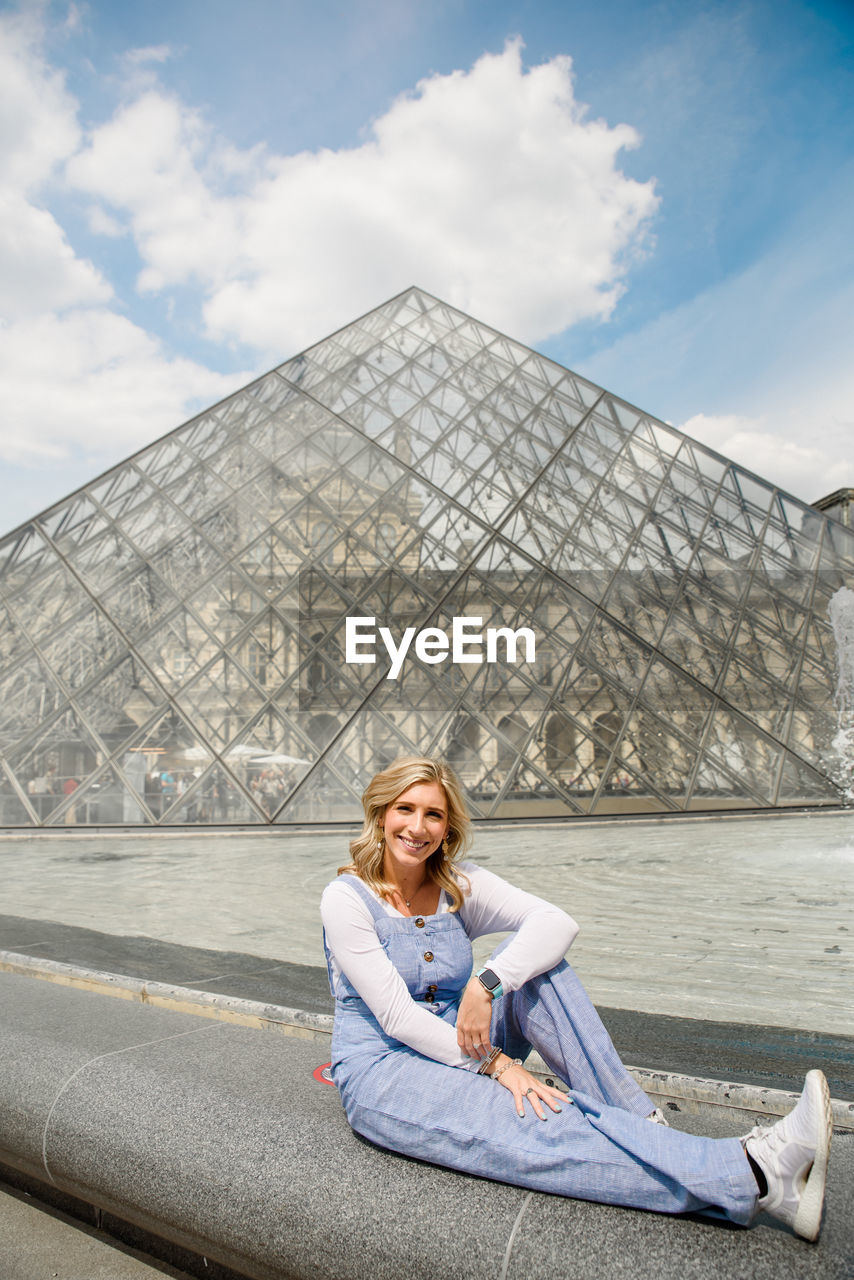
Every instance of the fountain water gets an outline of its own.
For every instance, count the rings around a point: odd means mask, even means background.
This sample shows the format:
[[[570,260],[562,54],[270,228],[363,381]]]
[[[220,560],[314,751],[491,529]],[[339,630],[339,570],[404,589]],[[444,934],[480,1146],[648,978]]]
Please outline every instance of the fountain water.
[[[854,804],[854,590],[843,586],[836,591],[829,601],[828,610],[836,645],[838,673],[836,696],[838,728],[832,744],[837,757],[837,778],[844,802]]]

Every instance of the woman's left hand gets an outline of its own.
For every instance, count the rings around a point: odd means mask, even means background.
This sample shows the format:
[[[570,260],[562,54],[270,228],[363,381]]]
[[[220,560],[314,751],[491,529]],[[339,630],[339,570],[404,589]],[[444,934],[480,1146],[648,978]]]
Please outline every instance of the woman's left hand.
[[[572,1100],[554,1087],[541,1082],[524,1067],[508,1060],[507,1056],[502,1054],[496,1061],[489,1075],[496,1071],[500,1071],[497,1082],[509,1090],[513,1095],[518,1117],[525,1118],[525,1101],[530,1104],[534,1113],[542,1120],[546,1119],[543,1102],[554,1112],[560,1112],[563,1105],[572,1104]]]
[[[461,1050],[470,1057],[477,1059],[485,1058],[491,1052],[490,1031],[492,1008],[492,998],[478,978],[473,976],[466,986],[458,1010],[456,1024],[458,1044]]]

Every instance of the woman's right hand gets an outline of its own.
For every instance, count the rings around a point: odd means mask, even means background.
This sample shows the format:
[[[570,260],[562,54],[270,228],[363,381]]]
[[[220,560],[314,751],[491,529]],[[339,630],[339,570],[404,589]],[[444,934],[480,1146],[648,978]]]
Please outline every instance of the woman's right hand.
[[[535,1114],[542,1120],[547,1119],[541,1103],[545,1102],[552,1111],[558,1114],[562,1109],[562,1105],[571,1105],[571,1099],[555,1088],[541,1082],[522,1065],[518,1065],[507,1055],[501,1052],[485,1074],[491,1075],[500,1071],[497,1083],[510,1090],[514,1097],[517,1113],[523,1119],[525,1115],[525,1100],[528,1100]]]

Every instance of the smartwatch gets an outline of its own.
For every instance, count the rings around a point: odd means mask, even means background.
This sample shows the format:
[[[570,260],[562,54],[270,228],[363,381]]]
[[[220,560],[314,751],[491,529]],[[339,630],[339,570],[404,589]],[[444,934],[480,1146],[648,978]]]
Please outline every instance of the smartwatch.
[[[501,980],[495,972],[488,967],[484,967],[477,971],[476,976],[484,988],[494,1000],[503,995],[503,988]]]

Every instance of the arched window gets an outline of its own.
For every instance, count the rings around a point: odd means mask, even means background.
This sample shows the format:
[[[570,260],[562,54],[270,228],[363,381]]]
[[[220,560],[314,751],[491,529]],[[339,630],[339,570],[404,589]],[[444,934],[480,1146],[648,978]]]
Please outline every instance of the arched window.
[[[306,683],[309,693],[319,693],[324,689],[326,682],[326,664],[319,650],[314,648],[306,670]],[[322,631],[311,635],[312,646],[317,645],[323,641],[324,637]]]
[[[594,767],[598,773],[602,774],[607,766],[611,751],[622,726],[622,719],[614,709],[597,716],[594,722],[594,732],[596,740],[594,746]]]
[[[453,726],[446,749],[447,758],[453,767],[458,769],[466,766],[471,757],[476,755],[480,739],[480,727],[477,721],[471,717],[462,714],[457,719]]]
[[[312,743],[319,749],[323,751],[338,731],[339,725],[335,717],[327,713],[321,713],[311,718],[308,724],[308,733]]]
[[[561,711],[555,711],[546,722],[545,731],[545,742],[546,760],[549,773],[557,778],[568,779],[575,777],[578,771],[578,765],[576,755],[576,729],[572,721]]]
[[[310,540],[313,559],[318,562],[331,566],[333,562],[334,554],[334,544],[336,533],[334,526],[327,521],[318,520],[311,525]]]
[[[376,531],[376,548],[380,556],[387,557],[393,557],[397,549],[398,539],[398,532],[395,526],[387,521],[381,521],[378,525]]]
[[[498,740],[498,766],[505,774],[512,769],[523,749],[528,733],[528,727],[519,717],[512,715],[507,715],[500,720],[497,727],[503,737],[509,741]]]

